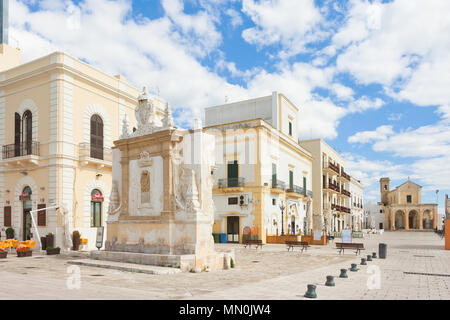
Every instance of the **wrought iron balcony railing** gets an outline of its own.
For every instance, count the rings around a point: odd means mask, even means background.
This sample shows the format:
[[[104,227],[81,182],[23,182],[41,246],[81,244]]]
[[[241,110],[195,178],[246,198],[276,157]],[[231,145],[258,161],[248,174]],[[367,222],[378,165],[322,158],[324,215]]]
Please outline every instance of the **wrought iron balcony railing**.
[[[276,183],[272,182],[272,188],[278,188],[276,189],[286,190],[286,188],[287,190],[286,183],[280,180],[276,180]]]
[[[27,156],[31,155],[40,156],[40,143],[35,141],[29,141],[31,142],[27,142],[16,144],[6,145],[2,147],[2,159],[9,159],[19,157]]]
[[[112,150],[109,148],[103,148],[94,146],[88,143],[81,143],[79,146],[79,157],[82,158],[90,158],[95,159],[112,162]]]
[[[237,178],[218,179],[218,184],[219,188],[228,188],[241,187],[245,187],[245,178],[241,177]]]

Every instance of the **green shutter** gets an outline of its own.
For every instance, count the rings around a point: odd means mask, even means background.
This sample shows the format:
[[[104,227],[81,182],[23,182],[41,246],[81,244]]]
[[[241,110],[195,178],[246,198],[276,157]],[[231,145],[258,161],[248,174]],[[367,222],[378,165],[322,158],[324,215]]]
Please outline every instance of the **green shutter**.
[[[293,189],[294,184],[293,179],[294,181],[293,172],[291,171],[289,171],[289,188],[292,189]]]
[[[307,189],[307,182],[306,177],[303,177],[303,192],[306,197]]]
[[[277,170],[276,164],[272,164],[272,187],[276,187],[275,186],[277,183],[277,174],[276,170]]]
[[[228,187],[237,187],[238,185],[238,178],[239,170],[238,161],[228,162]]]

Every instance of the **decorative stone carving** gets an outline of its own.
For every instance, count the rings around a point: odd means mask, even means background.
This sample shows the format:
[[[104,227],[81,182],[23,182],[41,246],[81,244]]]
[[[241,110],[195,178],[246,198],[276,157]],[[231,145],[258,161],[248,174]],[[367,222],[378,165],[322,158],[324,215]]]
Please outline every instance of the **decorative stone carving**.
[[[129,136],[129,126],[128,121],[126,113],[125,116],[122,122],[122,136],[121,134],[120,139],[127,139]]]
[[[171,109],[169,103],[166,103],[165,114],[164,118],[163,119],[163,127],[166,128],[174,128],[174,124]]]
[[[140,153],[139,160],[139,166],[142,167],[147,167],[152,165],[152,159],[150,158],[150,154],[146,151],[144,151]]]
[[[195,213],[199,211],[201,209],[199,201],[199,195],[198,190],[195,173],[193,170],[188,169],[184,169],[185,176],[184,178],[186,185],[185,197],[186,201],[185,210],[188,213]]]
[[[116,220],[121,210],[120,196],[119,194],[118,185],[117,181],[113,181],[112,184],[111,194],[110,197],[110,201],[107,214],[108,216],[108,221],[112,221]]]

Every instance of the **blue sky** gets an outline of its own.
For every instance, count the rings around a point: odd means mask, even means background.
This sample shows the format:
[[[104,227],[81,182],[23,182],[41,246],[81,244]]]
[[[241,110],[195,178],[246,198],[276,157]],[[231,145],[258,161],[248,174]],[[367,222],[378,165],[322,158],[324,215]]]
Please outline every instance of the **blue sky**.
[[[440,211],[446,193],[450,193],[450,39],[450,0],[345,1],[317,0],[185,0],[81,0],[11,0],[11,29],[12,45],[17,41],[28,61],[57,50],[62,50],[112,74],[121,73],[133,84],[139,87],[146,85],[152,92],[158,92],[173,105],[177,123],[181,126],[190,126],[194,117],[203,117],[203,107],[224,103],[225,95],[231,101],[267,95],[279,90],[300,107],[300,136],[305,139],[322,137],[346,157],[348,171],[365,184],[367,200],[378,200],[378,181],[381,176],[390,176],[394,188],[409,178],[423,186],[423,202],[435,202],[438,188]]]

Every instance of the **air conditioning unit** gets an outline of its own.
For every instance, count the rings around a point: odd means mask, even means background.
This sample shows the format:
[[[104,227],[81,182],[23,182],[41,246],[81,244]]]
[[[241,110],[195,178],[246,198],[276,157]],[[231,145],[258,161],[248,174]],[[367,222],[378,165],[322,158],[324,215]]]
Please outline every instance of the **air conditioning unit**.
[[[245,194],[246,195],[241,195],[239,199],[239,202],[240,206],[248,206],[249,204],[249,196]]]

